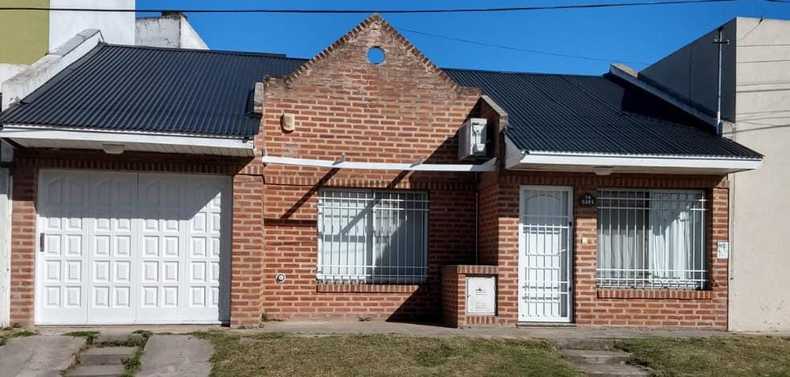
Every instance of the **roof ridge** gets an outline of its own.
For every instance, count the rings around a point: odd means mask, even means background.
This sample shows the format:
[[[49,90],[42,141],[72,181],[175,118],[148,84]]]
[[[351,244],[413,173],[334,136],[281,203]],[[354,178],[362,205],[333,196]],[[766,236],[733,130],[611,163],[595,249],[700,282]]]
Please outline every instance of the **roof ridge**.
[[[603,74],[598,75],[592,74],[585,74],[563,73],[540,72],[520,71],[498,70],[491,70],[475,68],[468,68],[446,67],[440,67],[442,70],[453,71],[478,72],[485,73],[514,74],[515,75],[522,74],[540,76],[556,76],[560,77],[569,76],[575,77],[596,78],[603,78]]]
[[[283,53],[261,52],[250,51],[230,50],[202,49],[166,47],[155,46],[135,45],[116,44],[101,42],[105,45],[109,47],[123,48],[143,50],[155,50],[173,52],[189,52],[210,54],[227,55],[250,56],[266,57],[289,60],[296,60],[307,61],[308,59],[304,58],[290,57]]]

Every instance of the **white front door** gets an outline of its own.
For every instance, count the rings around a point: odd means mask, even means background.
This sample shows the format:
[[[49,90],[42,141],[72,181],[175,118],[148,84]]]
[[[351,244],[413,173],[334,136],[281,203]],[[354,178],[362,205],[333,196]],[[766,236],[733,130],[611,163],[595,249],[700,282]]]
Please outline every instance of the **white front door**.
[[[36,268],[36,323],[41,324],[123,324],[146,323],[219,323],[229,319],[230,195],[230,178],[218,176],[86,171],[44,171],[40,173],[37,201],[39,241]]]
[[[572,191],[571,187],[523,186],[520,191],[519,256],[518,318],[520,322],[570,322],[572,318],[571,292],[572,286],[571,256],[572,252]]]

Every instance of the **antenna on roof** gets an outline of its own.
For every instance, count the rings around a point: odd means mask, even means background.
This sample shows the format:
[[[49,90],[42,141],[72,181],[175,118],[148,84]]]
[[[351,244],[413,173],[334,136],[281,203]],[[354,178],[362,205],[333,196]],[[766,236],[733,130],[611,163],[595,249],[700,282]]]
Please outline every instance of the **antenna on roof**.
[[[718,34],[716,39],[712,42],[717,45],[718,51],[718,72],[717,95],[717,102],[716,123],[715,127],[717,135],[721,136],[722,132],[722,119],[721,115],[722,99],[722,66],[723,62],[722,53],[722,45],[728,45],[730,41],[723,39],[722,30],[722,26],[718,30]]]

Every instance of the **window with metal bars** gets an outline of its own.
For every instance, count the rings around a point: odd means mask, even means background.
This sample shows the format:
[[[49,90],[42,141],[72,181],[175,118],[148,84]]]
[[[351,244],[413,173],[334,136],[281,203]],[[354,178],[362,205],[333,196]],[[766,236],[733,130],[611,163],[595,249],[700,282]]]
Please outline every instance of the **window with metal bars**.
[[[415,284],[425,281],[427,266],[427,234],[429,203],[427,192],[364,190],[326,189],[319,192],[318,215],[318,257],[317,280],[326,283],[366,283]]]
[[[707,262],[705,256],[705,193],[698,190],[600,190],[598,194],[598,254],[597,281],[599,287],[628,288],[660,288],[705,289],[707,284]]]

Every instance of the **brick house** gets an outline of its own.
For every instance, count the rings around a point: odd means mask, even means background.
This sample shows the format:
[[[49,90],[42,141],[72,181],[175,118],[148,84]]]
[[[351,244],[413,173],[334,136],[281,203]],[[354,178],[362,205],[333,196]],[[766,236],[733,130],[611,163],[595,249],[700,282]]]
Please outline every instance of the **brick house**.
[[[759,167],[763,156],[719,135],[701,120],[616,77],[492,72],[438,68],[380,17],[373,15],[309,61],[268,54],[99,45],[59,75],[2,114],[0,136],[14,144],[11,250],[11,322],[32,324],[227,323],[236,326],[257,324],[262,319],[335,319],[442,320],[451,326],[533,323],[574,323],[578,325],[727,328],[728,261],[716,253],[728,238],[727,174]]]

